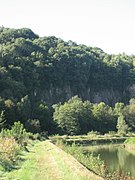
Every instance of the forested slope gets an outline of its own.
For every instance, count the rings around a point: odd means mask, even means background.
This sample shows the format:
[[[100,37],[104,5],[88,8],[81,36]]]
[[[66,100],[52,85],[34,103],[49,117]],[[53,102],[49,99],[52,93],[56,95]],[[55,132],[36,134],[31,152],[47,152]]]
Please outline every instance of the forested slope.
[[[0,111],[4,110],[8,124],[11,124],[18,119],[27,124],[27,126],[35,122],[31,120],[26,122],[26,120],[33,119],[39,119],[40,122],[36,121],[37,126],[41,123],[43,129],[47,129],[48,125],[50,127],[51,111],[52,113],[51,105],[60,102],[64,102],[74,96],[77,95],[84,100],[88,100],[94,103],[98,103],[102,101],[109,105],[113,105],[117,102],[123,102],[127,103],[129,99],[134,97],[135,68],[134,67],[135,57],[124,54],[114,55],[109,55],[99,48],[76,44],[75,42],[70,41],[66,42],[59,38],[53,36],[47,37],[40,37],[31,30],[26,28],[18,29],[13,29],[1,27],[0,30]]]

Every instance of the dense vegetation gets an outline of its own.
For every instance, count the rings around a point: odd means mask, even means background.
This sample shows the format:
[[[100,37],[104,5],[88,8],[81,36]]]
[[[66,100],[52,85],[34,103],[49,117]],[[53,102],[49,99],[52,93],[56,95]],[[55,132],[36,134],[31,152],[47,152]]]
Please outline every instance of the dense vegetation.
[[[128,138],[127,141],[126,139],[124,143],[126,148],[126,149],[133,150],[135,149],[135,138],[133,137]]]
[[[30,136],[34,141],[34,137],[38,138],[37,137],[31,133],[26,132],[26,130],[23,125],[18,121],[19,122],[15,122],[11,129],[5,129],[3,128],[0,133],[0,171],[9,171],[13,169],[20,161],[21,160],[20,156],[21,152],[25,150],[28,151],[27,146],[30,140]],[[0,175],[1,177],[1,172]]]
[[[114,131],[118,130],[119,133],[125,133],[129,130],[135,130],[135,124],[134,119],[135,113],[134,109],[135,103],[133,99],[128,106],[117,102],[128,103],[129,99],[134,96],[131,91],[134,83],[135,75],[134,63],[135,57],[124,54],[114,55],[109,55],[98,48],[79,45],[71,41],[66,42],[59,38],[53,36],[49,37],[40,37],[30,30],[26,28],[20,29],[13,29],[0,27],[0,105],[1,119],[2,115],[6,120],[6,127],[10,127],[16,121],[21,121],[24,125],[26,129],[32,132],[39,132],[48,131],[49,134],[54,133],[81,134],[86,133],[92,130],[104,133],[110,131]]]
[[[84,146],[79,146],[74,143],[71,145],[66,145],[68,144],[63,142],[65,141],[58,139],[57,138],[56,144],[65,151],[73,156],[86,167],[90,170],[96,174],[97,174],[107,180],[134,180],[135,178],[133,177],[131,177],[130,173],[123,173],[119,170],[112,172],[110,171],[108,166],[107,163],[101,160],[100,155],[96,156],[92,153],[91,153],[85,149],[85,151],[83,147]]]

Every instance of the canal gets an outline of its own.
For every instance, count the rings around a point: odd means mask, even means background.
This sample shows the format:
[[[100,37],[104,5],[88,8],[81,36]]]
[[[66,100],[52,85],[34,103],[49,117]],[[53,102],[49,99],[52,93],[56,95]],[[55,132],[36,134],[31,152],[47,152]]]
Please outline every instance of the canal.
[[[135,177],[135,151],[130,151],[125,149],[122,144],[114,144],[110,145],[106,145],[90,146],[84,146],[84,150],[88,152],[89,153],[93,153],[93,155],[98,156],[96,155],[100,154],[100,157],[105,163],[108,167],[109,171],[112,172],[117,171],[117,170],[123,173],[124,174],[130,173],[131,175]]]

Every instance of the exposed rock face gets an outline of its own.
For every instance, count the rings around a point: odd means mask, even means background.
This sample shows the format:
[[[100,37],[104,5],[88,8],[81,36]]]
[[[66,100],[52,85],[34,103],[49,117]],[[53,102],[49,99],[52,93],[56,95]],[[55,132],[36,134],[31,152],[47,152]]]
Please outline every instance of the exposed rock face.
[[[94,102],[98,103],[103,101],[104,102],[107,104],[112,105],[113,105],[117,102],[121,101],[121,96],[119,92],[117,91],[112,90],[114,89],[108,90],[107,89],[102,91],[96,92],[93,94],[93,102]]]
[[[109,105],[113,105],[117,102],[118,102],[122,101],[122,97],[121,92],[120,94],[117,90],[109,89],[111,90],[107,89],[98,91],[94,91],[93,89],[87,88],[82,89],[79,91],[76,90],[78,89],[72,89],[72,87],[68,86],[66,86],[62,87],[64,88],[56,87],[51,86],[50,89],[40,92],[40,98],[42,95],[42,99],[44,99],[47,103],[48,104],[54,104],[60,102],[64,102],[71,98],[72,97],[76,95],[77,95],[84,100],[88,100],[93,103],[105,102],[105,103]]]
[[[105,102],[105,103],[109,105],[113,105],[117,102],[125,102],[127,103],[130,99],[135,97],[135,84],[133,84],[133,85],[126,89],[125,91],[121,92],[117,90],[114,90],[113,88],[101,90],[94,90],[93,88],[87,87],[81,87],[80,90],[77,86],[76,88],[69,85],[66,85],[62,87],[58,87],[51,85],[50,88],[44,90],[39,93],[41,98],[45,100],[47,103],[48,104],[54,104],[60,102],[64,102],[76,95],[77,95],[84,100],[88,100],[93,103]]]

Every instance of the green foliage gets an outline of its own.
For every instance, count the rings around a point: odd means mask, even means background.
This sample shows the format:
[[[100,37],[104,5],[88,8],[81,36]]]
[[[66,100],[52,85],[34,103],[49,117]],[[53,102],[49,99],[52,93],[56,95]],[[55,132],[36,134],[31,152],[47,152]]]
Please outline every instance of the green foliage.
[[[103,52],[101,49],[97,48],[88,47],[84,45],[78,45],[71,41],[65,42],[61,39],[53,36],[49,37],[39,37],[33,33],[30,29],[25,28],[21,29],[11,29],[3,27],[0,32],[0,54],[1,60],[0,64],[3,71],[4,82],[1,78],[2,86],[2,95],[5,99],[7,89],[10,93],[9,98],[11,97],[19,99],[36,89],[41,100],[43,96],[50,104],[50,99],[48,100],[46,93],[53,92],[50,93],[52,101],[51,104],[55,102],[66,100],[70,96],[76,94],[86,99],[92,97],[94,91],[98,92],[98,91],[106,89],[111,87],[115,92],[116,88],[120,94],[133,82],[134,73],[133,68],[133,62],[134,58],[125,54],[113,55],[109,55]],[[14,86],[18,87],[20,91],[14,94]],[[67,87],[72,93],[60,91]],[[11,86],[11,81],[14,81],[14,85]],[[44,91],[45,86],[47,91],[44,95]],[[60,92],[56,92],[56,88],[58,88]],[[6,84],[11,87],[6,88]],[[9,83],[6,82],[8,79]],[[120,99],[124,98],[122,96]],[[19,88],[20,86],[23,88]]]
[[[94,137],[93,131],[97,131],[103,134],[106,133],[110,132],[109,136],[115,134],[116,136],[116,131],[117,129],[119,135],[125,135],[135,127],[134,120],[134,104],[131,104],[126,106],[125,107],[123,103],[116,103],[114,109],[103,102],[102,102],[98,104],[93,104],[88,101],[84,101],[84,103],[79,97],[75,96],[63,104],[58,104],[53,106],[54,110],[54,112],[53,116],[54,120],[60,129],[58,131],[62,130],[62,133],[71,135],[78,134],[85,134],[89,132],[89,136],[92,133]],[[123,113],[124,115],[121,114]]]
[[[89,153],[88,151],[84,150],[85,149],[81,146],[78,146],[74,143],[71,145],[70,146],[64,143],[64,141],[60,140],[57,141],[57,146],[58,146],[68,153],[72,155],[82,164],[90,170],[96,174],[97,174],[107,180],[124,180],[129,180],[133,179],[134,180],[134,177],[131,177],[130,174],[126,173],[129,175],[125,175],[120,171],[115,171],[110,173],[108,167],[105,163],[105,162],[101,160],[100,155],[95,156],[93,153]]]
[[[14,125],[10,128],[12,129],[5,129],[3,128],[0,134],[0,166],[3,168],[0,170],[8,171],[12,170],[17,164],[19,162],[20,158],[19,156],[21,151],[23,150],[28,151],[27,146],[30,141],[30,137],[32,140],[36,140],[39,138],[39,134],[37,134],[27,133],[25,129],[24,128],[23,124],[18,121],[19,122],[14,122]]]
[[[126,140],[125,140],[124,144],[126,144],[135,145],[135,138],[133,137],[134,138],[129,138]]]
[[[13,166],[16,162],[18,158],[18,156],[20,152],[20,147],[18,143],[16,142],[14,138],[10,137],[11,138],[5,137],[1,138],[0,139],[0,165],[5,169],[3,170],[8,170],[8,171],[12,169]]]
[[[28,134],[24,128],[23,124],[20,123],[20,121],[16,122],[14,122],[14,124],[11,128],[11,130],[7,129],[2,129],[2,130],[0,134],[0,136],[4,138],[8,137],[11,138],[13,137],[16,141],[18,143],[23,146],[23,143],[27,140],[28,136]]]
[[[103,102],[98,103],[100,104],[94,104],[92,112],[93,114],[93,116],[95,120],[95,127],[94,129],[100,132],[105,133],[112,130],[115,130],[115,125],[116,123],[114,115],[112,108],[107,105]]]
[[[21,121],[23,121],[29,119],[31,114],[31,105],[30,100],[27,94],[25,97],[21,98],[21,101],[17,103],[18,116],[20,117]]]
[[[135,120],[134,122],[135,116],[135,99],[131,99],[129,103],[129,104],[124,107],[123,116],[124,114],[125,119],[128,124],[130,128],[134,133],[135,129]]]
[[[87,136],[91,138],[96,138],[99,134],[100,136],[100,133],[96,131],[93,131],[93,130],[89,132],[88,131]]]
[[[14,29],[4,28],[5,27],[1,28],[0,33],[0,43],[6,43],[11,41],[17,38],[18,38],[22,37],[28,39],[26,38],[33,39],[38,37],[38,36],[34,34],[31,30],[27,28],[18,29]]]
[[[127,134],[129,129],[129,128],[124,119],[124,116],[121,114],[118,118],[117,126],[118,134],[123,135]]]
[[[62,141],[59,145],[60,147],[64,147],[63,148],[66,152],[71,154],[72,155],[80,162],[86,167],[97,174],[104,177],[106,172],[105,166],[104,162],[100,159],[100,156],[93,156],[93,154],[85,154],[82,147],[79,147],[74,144],[73,144],[70,146],[66,145],[62,145]]]
[[[115,106],[116,101],[127,103],[131,96],[130,89],[134,83],[135,76],[134,63],[134,56],[129,56],[125,54],[111,55],[105,53],[100,48],[90,47],[83,45],[78,45],[77,43],[70,41],[66,42],[59,38],[53,36],[47,37],[40,37],[31,30],[27,28],[17,29],[13,29],[1,27],[0,30],[0,112],[4,111],[7,127],[12,125],[18,118],[24,125],[30,119],[37,119],[40,121],[41,131],[48,131],[48,133],[57,133],[57,127],[55,123],[52,119],[53,110],[51,109],[52,104],[58,104],[60,101],[64,106],[60,107],[58,111],[63,111],[70,106],[69,110],[65,110],[66,123],[59,125],[63,132],[68,132],[69,134],[86,133],[91,130],[105,132],[115,130],[118,114],[124,111],[124,116],[126,121],[133,130],[135,130],[133,101],[127,108],[123,108],[123,104],[117,104],[114,110],[114,115],[112,115],[112,108],[106,105],[106,104]],[[70,99],[77,94],[83,100],[88,100],[94,103],[103,101],[104,103],[95,104],[93,108],[91,103],[87,101],[83,102],[78,102],[63,104],[68,99]],[[61,121],[63,118],[61,114]],[[69,123],[69,125],[64,125]]]
[[[26,126],[27,131],[31,131],[33,133],[39,133],[41,130],[40,121],[37,119],[31,119],[27,120],[27,122],[25,124],[25,128]]]
[[[122,114],[124,109],[124,103],[119,103],[119,102],[115,104],[114,112],[116,116],[118,116]]]
[[[104,134],[105,137],[119,137],[119,134],[117,132],[113,131],[109,131],[109,132]]]
[[[41,131],[45,131],[49,133],[49,134],[52,133],[53,129],[53,124],[54,122],[52,120],[52,110],[51,106],[50,109],[44,101],[41,101],[37,103],[34,109],[33,116],[34,118],[39,120],[39,123],[38,123],[40,127],[37,128],[38,132]],[[32,131],[32,130],[33,129],[29,130]]]
[[[69,106],[65,104],[64,108],[63,106],[59,108],[57,106],[53,107],[55,108],[55,111],[53,117],[54,119],[58,125],[58,127],[60,127],[61,128],[63,133],[70,134],[72,135],[77,133],[79,132],[79,128],[78,119],[77,120],[74,116],[74,114],[72,114],[72,110],[69,109],[65,106]]]
[[[79,98],[76,96],[75,96],[69,100],[70,101],[64,103],[64,105],[59,104],[53,106],[55,110],[53,116],[53,117],[55,121],[62,130],[63,132],[64,133],[72,135],[82,133],[86,133],[88,130],[89,122],[91,118],[91,103],[85,102],[84,102]]]
[[[24,128],[23,124],[20,123],[20,121],[16,122],[15,122],[11,129],[11,133],[13,137],[17,140],[17,142],[21,143],[22,141],[26,136],[26,134],[27,134],[25,129]]]
[[[1,111],[0,116],[0,131],[2,129],[6,121],[5,119],[4,112],[5,111]]]

